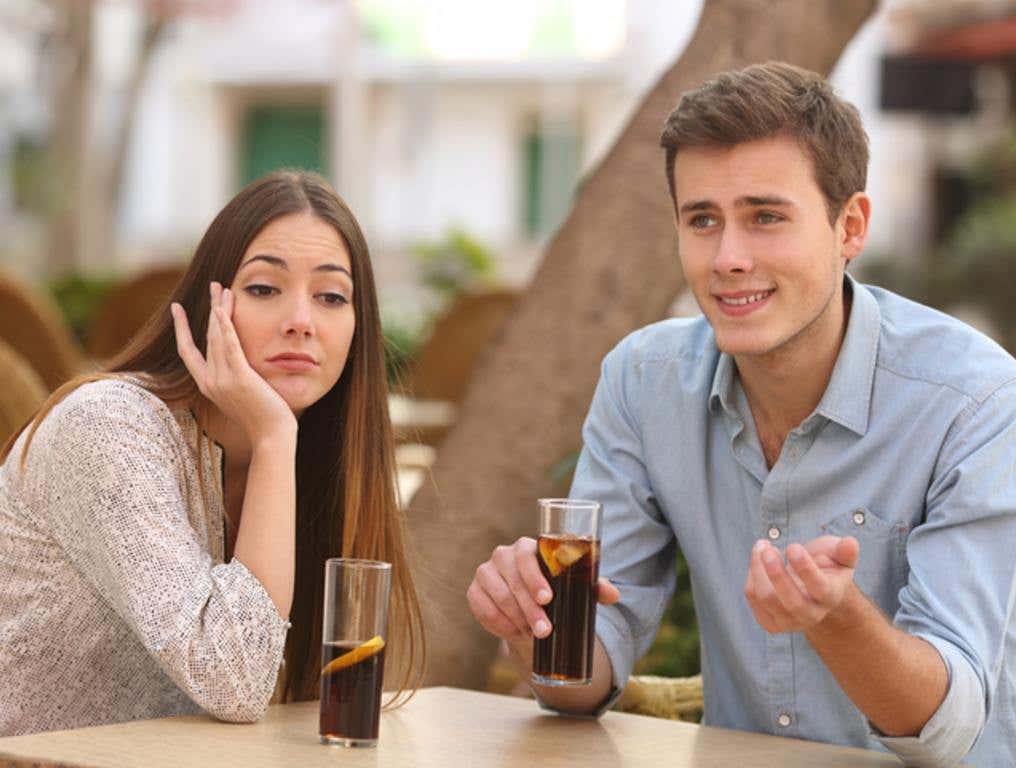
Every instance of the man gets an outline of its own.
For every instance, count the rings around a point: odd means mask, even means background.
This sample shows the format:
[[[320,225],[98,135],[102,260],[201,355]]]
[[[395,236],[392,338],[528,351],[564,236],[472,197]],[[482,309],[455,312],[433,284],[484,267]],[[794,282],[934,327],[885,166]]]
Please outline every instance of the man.
[[[821,77],[788,65],[771,63],[727,73],[685,95],[666,122],[662,138],[684,273],[704,316],[656,323],[627,337],[607,356],[584,429],[584,446],[570,495],[603,502],[602,575],[592,685],[578,688],[533,687],[545,707],[575,713],[598,713],[611,703],[653,638],[673,588],[676,543],[688,559],[700,626],[706,724],[871,748],[887,748],[914,765],[1016,765],[1016,578],[1016,361],[990,340],[945,315],[849,278],[844,269],[864,247],[872,205],[865,193],[868,143],[855,108],[839,99]],[[546,637],[549,587],[541,575],[532,538],[497,549],[477,572],[467,599],[480,624],[506,641],[521,674],[530,676],[533,636]]]

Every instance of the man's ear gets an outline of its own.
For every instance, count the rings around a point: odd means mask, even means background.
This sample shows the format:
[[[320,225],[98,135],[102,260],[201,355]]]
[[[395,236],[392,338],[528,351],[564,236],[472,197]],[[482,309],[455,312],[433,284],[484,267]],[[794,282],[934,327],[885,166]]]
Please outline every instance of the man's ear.
[[[856,192],[844,204],[837,222],[837,235],[840,239],[841,253],[848,262],[861,253],[865,244],[868,232],[871,213],[871,200],[864,192]]]

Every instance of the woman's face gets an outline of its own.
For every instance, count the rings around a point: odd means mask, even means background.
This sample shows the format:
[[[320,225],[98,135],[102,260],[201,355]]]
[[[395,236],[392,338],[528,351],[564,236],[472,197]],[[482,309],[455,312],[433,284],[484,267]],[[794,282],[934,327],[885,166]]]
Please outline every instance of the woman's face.
[[[355,328],[354,300],[351,261],[345,242],[332,226],[309,211],[275,218],[257,234],[244,254],[230,288],[235,295],[233,322],[248,363],[284,398],[297,416],[327,393],[338,380],[345,366]]]

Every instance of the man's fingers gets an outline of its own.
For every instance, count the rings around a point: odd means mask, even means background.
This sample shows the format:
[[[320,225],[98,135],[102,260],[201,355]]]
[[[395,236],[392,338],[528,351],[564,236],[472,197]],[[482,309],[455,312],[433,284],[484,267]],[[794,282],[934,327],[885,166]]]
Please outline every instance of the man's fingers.
[[[537,545],[534,539],[527,537],[522,537],[513,544],[517,570],[523,583],[539,605],[546,605],[552,598],[552,593],[549,585],[542,573],[538,562]]]
[[[773,584],[767,572],[763,557],[764,552],[772,549],[768,542],[763,541],[757,544],[752,553],[750,568],[751,588],[755,603],[769,615],[775,625],[781,627],[789,621],[789,616],[781,601],[777,595]]]
[[[819,603],[823,603],[829,598],[830,590],[829,581],[816,561],[805,548],[798,544],[791,544],[787,550],[787,555],[790,565],[800,579],[811,598]]]
[[[617,587],[611,583],[606,577],[599,577],[597,584],[597,598],[599,603],[606,605],[615,604],[620,598],[620,593]]]
[[[528,632],[530,626],[525,615],[516,598],[503,576],[491,562],[487,561],[477,568],[474,581],[493,602],[504,616],[508,618],[519,632]]]
[[[550,623],[544,611],[537,603],[528,588],[519,575],[515,547],[511,546],[499,546],[494,551],[491,561],[513,595],[513,599],[522,613],[527,629],[538,637],[543,637],[550,633]]]
[[[811,598],[800,590],[788,572],[778,551],[771,547],[760,554],[766,575],[772,585],[774,593],[780,604],[791,616],[799,619],[811,616],[817,606],[813,605]]]
[[[859,541],[850,535],[841,539],[837,544],[834,554],[834,559],[841,565],[847,568],[855,568],[859,557]]]
[[[479,623],[489,632],[501,638],[510,639],[518,636],[518,630],[514,623],[507,618],[484,591],[483,591],[474,580],[467,591],[467,601],[473,614]]]

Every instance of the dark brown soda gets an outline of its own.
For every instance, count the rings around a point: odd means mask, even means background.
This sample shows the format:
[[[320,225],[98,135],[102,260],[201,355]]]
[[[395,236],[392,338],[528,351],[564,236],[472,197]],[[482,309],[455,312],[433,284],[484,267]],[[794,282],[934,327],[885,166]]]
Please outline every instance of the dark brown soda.
[[[553,628],[551,634],[544,639],[534,638],[533,672],[542,678],[563,683],[584,681],[591,678],[595,635],[596,586],[599,564],[599,542],[589,538],[549,535],[539,537],[538,559],[542,573],[547,580],[553,593],[552,600],[544,608]],[[554,563],[558,572],[554,574],[548,562]]]
[[[378,735],[385,653],[383,649],[356,663],[323,676],[321,682],[320,735],[335,739],[376,740]],[[346,644],[322,644],[322,669],[334,659],[358,647],[358,643]]]

